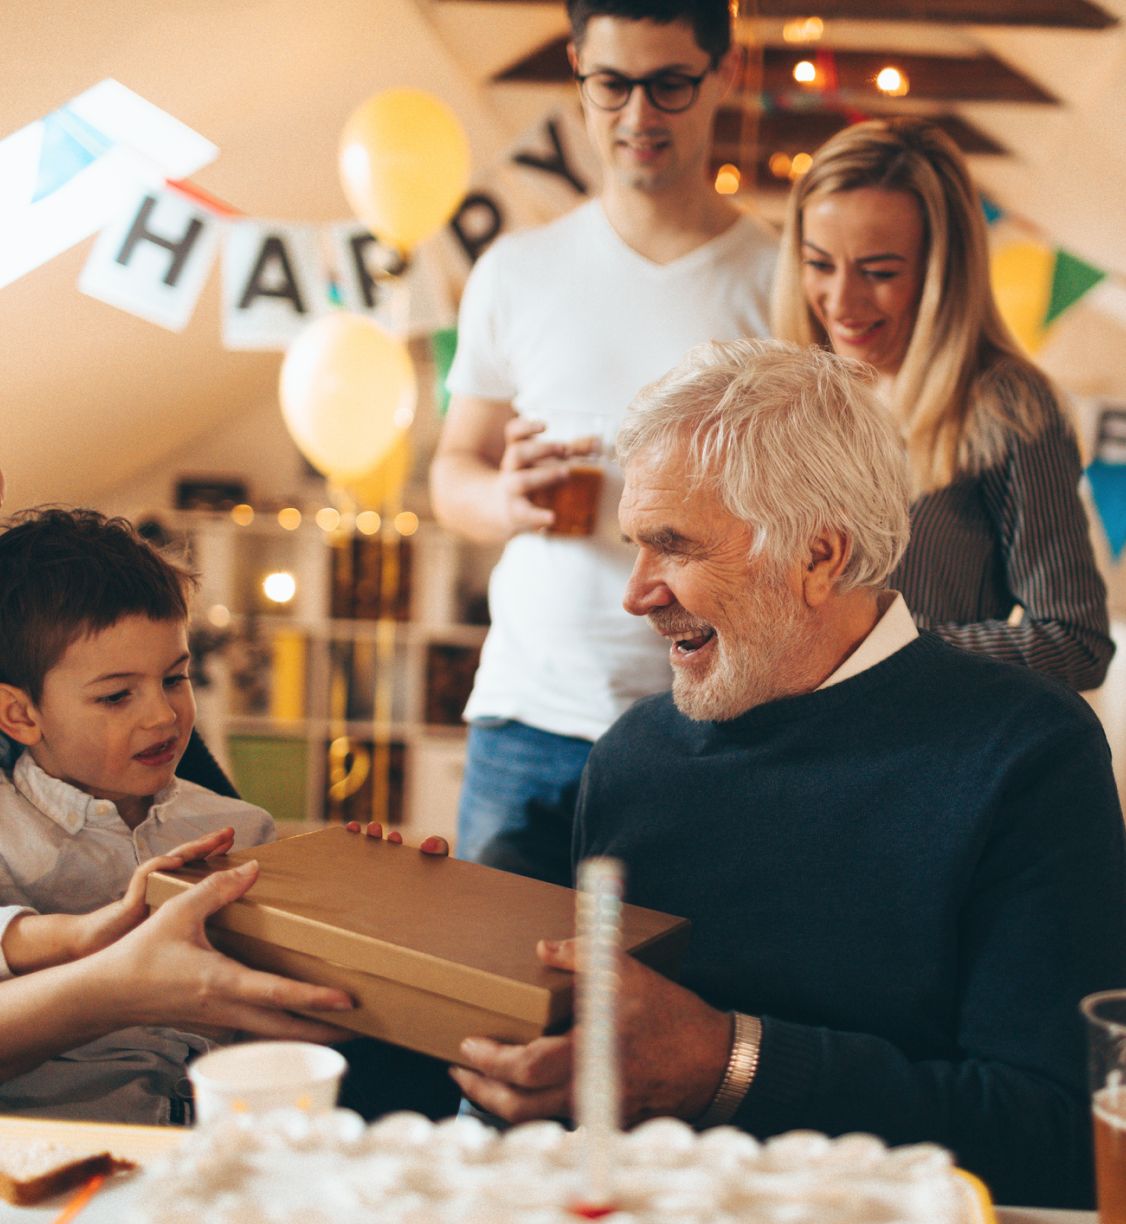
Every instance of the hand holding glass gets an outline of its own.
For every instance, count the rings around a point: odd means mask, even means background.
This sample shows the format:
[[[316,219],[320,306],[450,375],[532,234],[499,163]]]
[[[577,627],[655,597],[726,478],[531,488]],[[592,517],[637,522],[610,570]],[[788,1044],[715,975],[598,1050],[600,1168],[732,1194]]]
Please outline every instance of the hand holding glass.
[[[602,490],[606,426],[606,418],[601,415],[575,412],[559,414],[548,423],[543,440],[565,445],[568,474],[562,480],[529,495],[534,505],[553,511],[555,520],[548,534],[577,537],[590,536],[595,529]]]

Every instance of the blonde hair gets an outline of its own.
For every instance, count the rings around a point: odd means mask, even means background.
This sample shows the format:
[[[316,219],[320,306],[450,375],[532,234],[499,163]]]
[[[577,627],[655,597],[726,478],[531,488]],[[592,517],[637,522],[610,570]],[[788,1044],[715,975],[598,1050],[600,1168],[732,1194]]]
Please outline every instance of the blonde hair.
[[[623,466],[640,451],[664,456],[681,444],[687,445],[686,488],[711,488],[730,513],[758,530],[757,551],[776,564],[787,565],[803,555],[817,534],[835,529],[848,537],[849,553],[837,590],[881,587],[903,554],[909,530],[907,473],[901,441],[874,393],[874,372],[863,364],[814,348],[763,339],[698,344],[666,375],[641,390],[630,406],[614,446]]]
[[[1044,422],[1044,403],[1055,399],[1048,380],[1023,356],[998,311],[991,289],[985,219],[964,159],[950,138],[927,120],[904,118],[860,122],[837,133],[815,153],[810,170],[796,182],[789,198],[774,289],[773,326],[776,336],[804,344],[830,345],[830,340],[810,310],[802,288],[802,218],[805,205],[822,196],[868,187],[909,193],[917,200],[924,224],[925,271],[913,332],[894,384],[893,413],[904,435],[915,493],[946,486],[959,474],[978,471],[1000,461],[1013,432],[1025,439],[1035,437]],[[1009,394],[1023,381],[1023,393]]]

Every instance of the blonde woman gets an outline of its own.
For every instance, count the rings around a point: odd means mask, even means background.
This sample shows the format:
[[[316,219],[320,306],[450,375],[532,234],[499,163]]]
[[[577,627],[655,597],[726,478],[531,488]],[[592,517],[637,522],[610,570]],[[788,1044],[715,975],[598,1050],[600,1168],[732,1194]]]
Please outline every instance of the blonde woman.
[[[1048,379],[1022,355],[997,312],[990,285],[984,217],[964,160],[949,138],[923,119],[860,122],[835,135],[815,154],[811,168],[795,185],[788,207],[774,292],[773,327],[778,338],[823,345],[872,365],[906,443],[913,486],[910,545],[890,584],[902,591],[919,625],[964,648],[1027,665],[1083,691],[1101,684],[1114,649],[1108,630],[1105,586],[1094,564],[1086,514],[1076,491],[1082,468],[1072,427]]]

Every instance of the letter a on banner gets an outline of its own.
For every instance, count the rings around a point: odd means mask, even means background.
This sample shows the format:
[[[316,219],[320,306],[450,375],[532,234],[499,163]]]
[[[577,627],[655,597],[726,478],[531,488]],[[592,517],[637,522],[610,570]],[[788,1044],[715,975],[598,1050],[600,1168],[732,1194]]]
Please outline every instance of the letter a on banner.
[[[228,349],[285,349],[310,321],[329,310],[329,282],[320,253],[318,227],[277,224],[248,220],[229,223],[223,258],[223,343]]]
[[[134,208],[127,209],[120,218],[100,232],[79,280],[79,289],[90,296],[176,332],[184,331],[192,315],[215,258],[221,225],[217,218],[173,191],[142,192]]]

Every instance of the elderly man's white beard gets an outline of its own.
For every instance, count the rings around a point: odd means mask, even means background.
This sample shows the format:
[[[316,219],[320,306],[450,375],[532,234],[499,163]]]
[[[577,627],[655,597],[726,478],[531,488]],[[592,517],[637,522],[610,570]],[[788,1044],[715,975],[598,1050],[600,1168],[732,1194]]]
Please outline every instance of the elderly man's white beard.
[[[714,660],[706,675],[697,679],[675,668],[671,694],[679,711],[694,721],[725,721],[735,718],[756,706],[804,691],[809,687],[808,664],[817,631],[813,614],[786,586],[780,575],[772,578],[757,574],[750,583],[737,620],[716,635]],[[684,609],[657,609],[647,619],[666,633],[670,628],[701,631],[707,627],[685,614]]]

